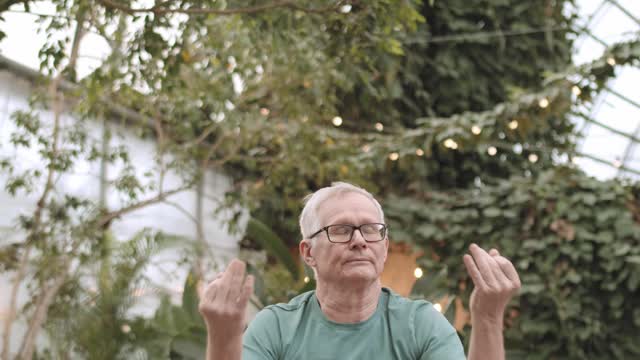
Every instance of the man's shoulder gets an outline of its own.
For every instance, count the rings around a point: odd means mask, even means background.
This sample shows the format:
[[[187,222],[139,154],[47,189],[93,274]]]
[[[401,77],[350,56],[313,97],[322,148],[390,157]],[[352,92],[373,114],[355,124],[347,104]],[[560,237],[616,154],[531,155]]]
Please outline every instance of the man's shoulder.
[[[438,315],[439,313],[433,306],[431,302],[421,299],[412,299],[402,296],[387,288],[383,288],[383,291],[387,292],[389,298],[388,307],[389,311],[394,313],[412,317],[421,314],[418,316],[429,316]]]
[[[280,303],[269,305],[264,309],[269,309],[275,312],[290,312],[300,310],[307,306],[310,300],[314,297],[315,291],[312,290],[298,295],[293,298],[287,303]]]

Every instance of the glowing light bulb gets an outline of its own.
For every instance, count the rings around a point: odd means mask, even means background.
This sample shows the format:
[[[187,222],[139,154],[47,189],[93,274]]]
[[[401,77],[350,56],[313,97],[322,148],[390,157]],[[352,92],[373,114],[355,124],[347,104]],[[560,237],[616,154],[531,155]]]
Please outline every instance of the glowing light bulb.
[[[493,156],[497,154],[497,148],[493,146],[489,147],[487,151],[490,156]]]
[[[379,122],[375,124],[375,128],[376,130],[381,132],[382,130],[383,132],[384,126],[382,123]]]
[[[416,267],[414,271],[414,274],[415,278],[419,279],[420,278],[423,276],[423,271],[420,267]]]
[[[547,98],[543,98],[539,100],[539,103],[538,103],[541,108],[545,108],[549,106],[549,100]]]
[[[453,139],[449,138],[444,141],[444,146],[451,149],[457,149],[458,147],[458,145]]]
[[[572,91],[574,95],[579,96],[581,93],[581,88],[576,85],[575,84],[572,88]]]
[[[126,334],[130,332],[131,331],[131,327],[127,324],[123,324],[121,327],[121,331]]]
[[[508,125],[508,127],[512,130],[514,130],[518,128],[518,124],[519,125],[517,120],[512,120]]]
[[[306,283],[309,283],[310,279],[308,276],[305,276],[303,280],[305,284]]]
[[[538,155],[534,154],[530,154],[528,157],[528,160],[532,163],[536,163],[538,160]]]
[[[473,134],[478,135],[480,134],[482,130],[479,126],[475,125],[473,126],[472,126],[471,130]]]
[[[338,116],[337,116],[332,119],[333,126],[334,124],[337,127],[341,126],[343,122],[342,118]]]
[[[260,114],[263,116],[268,116],[270,114],[270,110],[268,108],[264,108],[264,107],[260,109]]]
[[[347,4],[340,7],[340,12],[343,13],[349,13],[351,11],[352,7],[350,4]]]
[[[608,57],[610,58],[607,58],[606,62],[611,66],[617,65],[616,64],[616,60],[612,57]]]
[[[417,156],[422,156],[424,155],[424,151],[422,149],[418,148],[415,152]]]
[[[394,152],[389,154],[389,158],[391,161],[395,161],[398,160],[399,156],[400,155],[396,152]]]

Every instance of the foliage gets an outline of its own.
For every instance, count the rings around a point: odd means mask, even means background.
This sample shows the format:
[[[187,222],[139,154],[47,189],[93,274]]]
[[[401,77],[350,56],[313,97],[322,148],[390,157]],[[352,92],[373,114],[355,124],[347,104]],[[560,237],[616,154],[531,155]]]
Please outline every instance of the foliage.
[[[237,180],[226,205],[242,205],[266,226],[251,223],[249,237],[268,241],[281,261],[287,254],[278,237],[290,247],[299,240],[296,221],[302,196],[337,179],[355,182],[385,197],[396,238],[432,248],[436,258],[426,265],[442,269],[449,292],[466,299],[457,282],[462,279],[459,257],[479,235],[493,240],[521,265],[531,254],[538,261],[525,263],[531,274],[507,335],[511,349],[532,350],[529,344],[546,343],[549,357],[622,356],[635,353],[628,338],[602,328],[592,309],[608,309],[609,303],[594,303],[592,290],[618,305],[607,320],[621,335],[638,328],[628,304],[638,292],[631,275],[637,259],[635,224],[630,222],[622,200],[638,201],[635,188],[587,179],[576,170],[551,170],[575,155],[576,132],[568,116],[592,100],[619,66],[640,62],[638,40],[612,46],[600,59],[580,67],[569,66],[573,18],[561,11],[572,1],[524,2],[502,0],[462,1],[289,1],[261,4],[248,0],[232,2],[206,1],[158,2],[150,9],[137,8],[139,2],[106,0],[54,1],[58,16],[41,18],[42,29],[51,35],[40,52],[41,72],[53,78],[33,98],[31,109],[13,115],[17,130],[10,140],[13,147],[36,149],[44,165],[23,169],[12,159],[0,159],[0,165],[9,175],[5,188],[17,197],[29,192],[39,197],[34,213],[18,218],[25,242],[2,245],[2,270],[17,270],[16,284],[33,277],[33,305],[23,310],[35,334],[49,312],[68,296],[75,299],[81,290],[73,269],[98,263],[109,249],[104,235],[113,220],[150,204],[165,201],[169,194],[196,187],[203,169],[222,169]],[[194,348],[202,332],[193,313],[193,298],[185,298],[182,309],[164,301],[153,322],[131,322],[132,334],[155,336],[148,345],[163,354]],[[53,182],[80,160],[123,165],[114,186],[127,205],[119,209],[105,209],[103,203],[68,195]],[[156,140],[158,147],[154,171],[139,177],[126,148],[103,149],[86,134],[90,119],[116,118],[139,136]],[[113,51],[93,73],[81,79],[76,74],[78,44],[87,30],[103,35]],[[599,213],[586,206],[569,217],[577,202],[573,195],[610,208],[616,219],[626,219],[619,229],[595,224]],[[124,283],[109,302],[95,302],[117,318],[127,304]],[[288,259],[285,271],[277,266],[264,278],[271,283],[300,277]],[[177,189],[163,189],[163,178],[169,171],[178,173],[185,184]],[[559,230],[575,229],[574,242],[585,251],[569,250]],[[627,283],[622,303],[606,285]],[[54,113],[54,123],[44,122],[39,115],[45,107]],[[59,119],[62,112],[72,112],[77,119],[68,124]],[[20,353],[28,359],[32,333]],[[611,200],[593,191],[614,191]],[[330,122],[339,115],[344,123],[338,128]],[[586,264],[594,271],[572,274]],[[532,208],[534,222],[523,224]],[[271,291],[268,296],[277,299],[283,292]],[[599,251],[588,258],[588,246]],[[551,201],[557,206],[550,210],[543,206]],[[115,334],[118,322],[107,327]],[[74,39],[57,35],[75,33]],[[485,220],[484,227],[469,227]],[[29,0],[20,2],[29,11]]]
[[[168,352],[172,344],[171,339],[160,340],[160,336],[172,330],[165,323],[155,326],[156,319],[151,322],[139,316],[131,315],[131,309],[139,303],[141,296],[158,296],[167,297],[166,290],[149,283],[142,273],[146,267],[153,264],[153,256],[170,248],[175,251],[176,239],[166,235],[145,229],[139,232],[127,241],[116,241],[109,232],[105,234],[105,251],[97,263],[83,264],[62,287],[50,308],[46,327],[52,346],[43,352],[42,357],[55,359],[74,357],[93,359],[128,359],[133,355],[143,358],[157,358]],[[186,287],[183,297],[186,308],[194,305],[191,287]]]
[[[514,177],[501,181],[495,186],[483,186],[466,190],[416,192],[411,198],[392,196],[385,199],[387,215],[398,239],[411,239],[428,252],[421,265],[435,272],[444,271],[448,274],[445,288],[467,300],[471,285],[460,258],[472,242],[488,247],[495,247],[512,260],[520,272],[523,285],[520,297],[512,303],[506,317],[506,347],[513,351],[512,358],[540,359],[559,358],[576,359],[597,357],[615,359],[637,357],[640,353],[635,334],[640,331],[640,312],[633,301],[640,293],[640,213],[639,187],[614,180],[603,182],[587,177],[577,170],[563,167],[544,172],[536,178]]]

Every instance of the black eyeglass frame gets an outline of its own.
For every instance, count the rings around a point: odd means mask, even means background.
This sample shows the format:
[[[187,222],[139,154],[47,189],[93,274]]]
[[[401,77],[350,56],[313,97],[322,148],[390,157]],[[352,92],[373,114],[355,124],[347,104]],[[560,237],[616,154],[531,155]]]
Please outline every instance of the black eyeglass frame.
[[[332,243],[349,243],[353,238],[353,236],[356,230],[360,231],[361,236],[366,242],[370,243],[374,243],[382,241],[387,237],[388,231],[388,225],[383,223],[365,223],[357,226],[350,224],[334,224],[326,226],[320,229],[308,237],[311,239],[319,234],[324,231],[327,235],[327,239]],[[352,230],[348,241],[340,242],[332,241],[328,231],[330,228],[336,226],[347,226],[352,228]],[[368,225],[383,225],[384,235],[380,240],[367,240],[360,227],[366,226]]]

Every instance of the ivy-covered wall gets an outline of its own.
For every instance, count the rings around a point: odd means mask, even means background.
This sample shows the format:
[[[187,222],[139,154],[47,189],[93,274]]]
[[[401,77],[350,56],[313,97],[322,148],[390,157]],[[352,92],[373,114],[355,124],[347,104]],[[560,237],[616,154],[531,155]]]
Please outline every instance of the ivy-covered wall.
[[[640,310],[637,299],[640,295],[640,186],[615,180],[603,182],[586,176],[578,170],[560,167],[543,173],[536,178],[514,177],[500,182],[495,186],[482,186],[467,190],[449,191],[425,191],[401,197],[391,195],[385,199],[384,205],[396,240],[409,240],[428,252],[421,262],[428,275],[443,272],[447,274],[442,284],[448,291],[467,301],[471,285],[460,258],[471,243],[497,248],[514,262],[523,284],[520,296],[513,300],[506,317],[506,346],[512,359],[628,359],[640,356]]]

